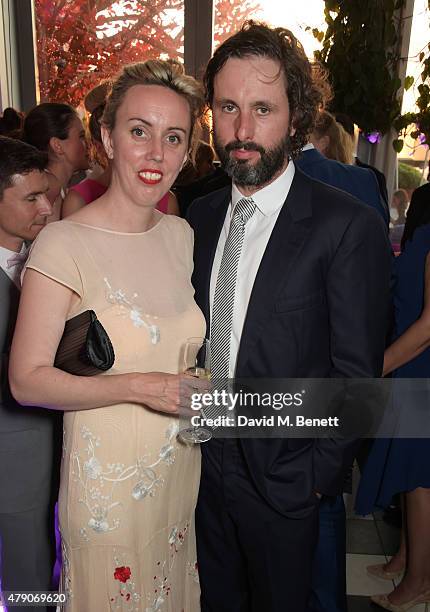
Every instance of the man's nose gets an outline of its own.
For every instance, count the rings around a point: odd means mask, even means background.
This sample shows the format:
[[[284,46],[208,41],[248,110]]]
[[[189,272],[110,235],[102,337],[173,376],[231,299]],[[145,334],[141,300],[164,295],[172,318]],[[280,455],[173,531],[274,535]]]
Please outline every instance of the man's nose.
[[[237,118],[236,131],[236,138],[241,141],[252,140],[254,136],[254,120],[251,113],[245,113],[241,112]]]
[[[53,211],[53,207],[52,205],[45,194],[41,194],[37,200],[37,211],[40,216],[48,216],[52,215]]]

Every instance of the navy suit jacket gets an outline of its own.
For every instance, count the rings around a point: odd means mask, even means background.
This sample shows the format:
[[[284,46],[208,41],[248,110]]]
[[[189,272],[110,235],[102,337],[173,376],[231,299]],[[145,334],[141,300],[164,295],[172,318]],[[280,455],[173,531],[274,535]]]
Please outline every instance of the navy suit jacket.
[[[344,164],[335,160],[329,159],[324,156],[316,149],[309,149],[302,152],[300,157],[294,162],[296,166],[309,176],[322,182],[345,191],[349,193],[368,205],[373,207],[380,213],[386,224],[387,228],[389,223],[389,213],[387,205],[382,198],[376,178],[372,171],[364,168],[360,168],[354,165]]]
[[[236,378],[309,378],[380,377],[382,369],[388,306],[391,256],[385,229],[378,213],[349,195],[308,177],[296,168],[294,179],[269,240],[256,276],[241,337],[236,368]],[[314,491],[333,496],[341,492],[345,473],[351,462],[356,445],[341,439],[241,439],[240,443],[254,483],[260,493],[273,508],[286,516],[303,516],[314,508],[317,501]],[[196,200],[189,209],[188,219],[195,232],[195,243],[193,280],[196,300],[210,325],[209,290],[213,259],[231,196],[231,189],[227,187]]]

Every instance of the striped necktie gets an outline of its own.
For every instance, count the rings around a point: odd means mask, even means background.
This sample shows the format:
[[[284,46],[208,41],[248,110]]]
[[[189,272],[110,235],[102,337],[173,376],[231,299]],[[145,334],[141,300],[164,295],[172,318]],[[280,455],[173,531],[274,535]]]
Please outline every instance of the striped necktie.
[[[254,213],[256,206],[252,199],[242,198],[237,203],[235,207],[223,253],[215,287],[215,292],[212,310],[211,331],[211,375],[213,379],[229,378],[230,344],[231,340],[236,281],[239,262],[245,234],[245,226]]]

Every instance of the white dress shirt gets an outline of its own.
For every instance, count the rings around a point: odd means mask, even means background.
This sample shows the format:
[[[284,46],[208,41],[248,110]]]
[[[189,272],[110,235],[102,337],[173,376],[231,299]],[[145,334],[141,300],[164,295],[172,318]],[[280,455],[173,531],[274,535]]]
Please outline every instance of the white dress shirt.
[[[20,277],[26,258],[27,248],[24,242],[19,254],[15,252],[0,246],[0,267],[17,287],[19,290],[21,287]],[[8,264],[8,261],[12,258],[17,262],[12,265]],[[19,257],[22,261],[17,261]]]
[[[285,171],[274,181],[251,196],[256,205],[256,210],[245,226],[245,234],[238,267],[232,325],[232,332],[230,348],[230,369],[229,376],[234,377],[240,341],[249,301],[254,282],[265,250],[281,209],[289,192],[294,176],[295,171],[294,164],[290,161]],[[236,204],[241,198],[245,197],[233,183],[231,200],[220,235],[213,263],[210,286],[210,312],[212,320],[212,309],[217,278],[234,208]]]

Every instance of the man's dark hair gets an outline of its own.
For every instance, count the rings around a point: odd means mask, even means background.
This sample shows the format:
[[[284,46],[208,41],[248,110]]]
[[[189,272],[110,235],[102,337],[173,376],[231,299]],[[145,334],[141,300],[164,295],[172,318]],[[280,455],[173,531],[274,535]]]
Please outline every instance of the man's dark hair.
[[[10,106],[4,110],[3,115],[0,119],[0,135],[8,136],[16,138],[19,138],[22,127],[24,115]]]
[[[284,28],[271,28],[265,24],[249,20],[242,26],[241,30],[222,43],[215,52],[207,67],[203,78],[206,94],[206,99],[209,106],[213,104],[215,76],[230,58],[266,57],[279,62],[281,71],[284,75],[292,125],[296,131],[291,138],[291,156],[296,157],[307,142],[308,136],[312,131],[318,110],[323,107],[330,97],[330,89],[326,77],[321,67],[310,63],[301,44],[289,30]]]
[[[3,198],[4,190],[12,186],[14,176],[28,174],[34,171],[44,171],[48,163],[48,157],[46,153],[38,150],[34,147],[28,144],[18,140],[6,137],[0,136],[0,200]]]
[[[67,104],[47,102],[40,104],[32,109],[27,115],[24,121],[23,132],[23,140],[29,144],[42,151],[48,151],[51,138],[55,137],[59,139],[64,140],[68,138],[69,132],[73,119],[78,116],[74,108]]]

